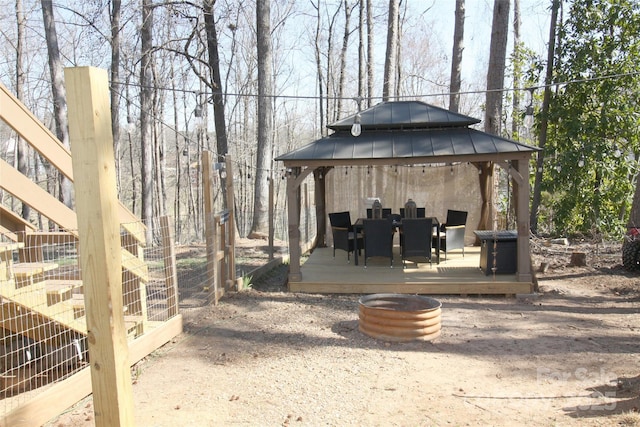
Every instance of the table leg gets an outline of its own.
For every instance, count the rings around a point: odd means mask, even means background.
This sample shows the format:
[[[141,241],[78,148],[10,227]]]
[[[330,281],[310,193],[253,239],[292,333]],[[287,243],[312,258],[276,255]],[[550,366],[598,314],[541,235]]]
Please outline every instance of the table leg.
[[[440,227],[438,224],[437,231],[437,252],[436,250],[437,256],[437,263],[439,266],[440,260],[440,249],[441,245],[440,232]]]

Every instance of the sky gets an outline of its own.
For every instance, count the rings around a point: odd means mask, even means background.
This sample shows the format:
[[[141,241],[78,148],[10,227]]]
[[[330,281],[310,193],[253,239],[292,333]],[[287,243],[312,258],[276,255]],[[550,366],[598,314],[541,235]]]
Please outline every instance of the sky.
[[[493,0],[466,0],[464,43],[462,70],[463,87],[481,89],[485,87],[492,21]],[[445,60],[439,68],[446,77],[446,85],[441,85],[435,93],[432,89],[422,94],[447,93],[450,73],[455,15],[455,0],[403,0],[407,6],[410,19],[414,21],[410,25],[418,25],[415,21],[421,22],[429,33],[424,35],[429,38],[428,54],[434,54]],[[545,58],[548,37],[551,0],[520,0],[521,22],[521,38],[527,46]],[[299,71],[301,80],[286,90],[286,95],[316,96],[315,58],[309,42],[301,42],[300,54],[302,59],[297,55],[291,56],[291,68]],[[388,7],[388,0],[374,0],[373,3],[378,15],[374,40],[376,47],[374,54],[376,90],[381,89],[382,69],[384,64],[386,35],[386,11]],[[314,28],[301,31],[300,40],[312,39]],[[513,32],[510,28],[507,56],[512,54]],[[349,54],[353,59],[357,54],[356,47],[352,46]],[[437,77],[431,76],[423,76],[428,79],[444,81],[441,75]],[[513,18],[513,0],[511,0],[510,17],[510,26]],[[352,43],[356,43],[357,33],[352,35]],[[506,87],[510,86],[510,82],[505,82]],[[300,73],[301,69],[308,70]]]
[[[471,80],[479,73],[485,74],[488,60],[493,8],[493,0],[465,0],[465,22],[463,64],[462,68],[463,80]],[[546,46],[548,41],[551,0],[546,1],[536,0],[520,0],[521,26],[521,39],[530,48],[546,57]],[[438,35],[443,45],[444,52],[451,56],[453,38],[454,24],[455,0],[408,0],[410,6],[418,11],[429,9],[424,18],[434,21],[434,33]],[[508,54],[512,51],[513,32],[510,28]],[[514,9],[512,0],[510,11],[510,23],[512,22]]]

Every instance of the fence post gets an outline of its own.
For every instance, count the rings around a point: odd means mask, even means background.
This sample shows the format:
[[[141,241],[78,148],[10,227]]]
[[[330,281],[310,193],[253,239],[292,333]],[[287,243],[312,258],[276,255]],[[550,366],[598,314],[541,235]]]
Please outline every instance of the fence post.
[[[81,251],[80,258],[84,289],[94,408],[96,426],[125,426],[134,425],[132,388],[123,308],[121,247],[115,172],[108,78],[105,70],[88,67],[65,68],[65,79],[67,91],[70,139],[72,147],[72,161],[75,178],[76,207]]]
[[[178,314],[178,301],[177,278],[176,260],[173,235],[173,230],[168,216],[162,216],[160,218],[162,238],[165,277],[167,300],[167,305],[168,317],[170,318]]]
[[[232,159],[231,155],[227,153],[225,157],[225,167],[227,176],[226,183],[227,210],[229,214],[227,226],[228,233],[227,238],[228,245],[227,250],[228,250],[226,283],[225,287],[229,288],[230,287],[236,286],[235,246],[236,233],[235,220],[235,207],[233,169]]]
[[[203,183],[204,205],[205,238],[206,242],[207,274],[207,287],[209,290],[213,289],[214,295],[214,304],[217,304],[218,297],[217,292],[217,286],[215,278],[216,260],[215,262],[216,248],[216,233],[217,225],[214,220],[213,191],[213,182],[212,171],[211,152],[205,150],[202,153],[202,175]]]
[[[269,235],[269,260],[274,260],[274,184],[271,176],[269,179],[269,185],[268,204],[269,208],[268,213],[269,229],[268,231]]]

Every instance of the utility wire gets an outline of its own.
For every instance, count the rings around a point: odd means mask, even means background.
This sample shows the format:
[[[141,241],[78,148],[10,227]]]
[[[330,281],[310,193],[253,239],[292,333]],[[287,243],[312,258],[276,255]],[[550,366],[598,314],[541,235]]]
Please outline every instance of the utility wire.
[[[453,92],[432,93],[412,95],[400,95],[392,97],[395,99],[409,99],[433,97],[439,97],[455,95],[483,94],[497,92],[516,92],[543,89],[548,87],[563,86],[580,83],[585,83],[597,81],[614,79],[631,76],[640,75],[640,70],[633,72],[612,74],[579,79],[575,79],[563,82],[554,82],[547,84],[538,85],[525,87],[472,90]],[[253,93],[215,92],[211,96],[219,96],[248,97],[257,98],[261,96],[267,98],[274,98],[308,100],[316,100],[320,99],[331,100],[354,100],[358,97],[347,97],[307,95],[260,95]],[[141,88],[145,88],[166,91],[171,91],[196,94],[201,94],[204,92],[185,89],[180,89],[157,86],[144,86],[137,83],[120,83],[121,85]],[[362,101],[368,99],[373,100],[383,99],[382,95],[366,98],[361,98]]]

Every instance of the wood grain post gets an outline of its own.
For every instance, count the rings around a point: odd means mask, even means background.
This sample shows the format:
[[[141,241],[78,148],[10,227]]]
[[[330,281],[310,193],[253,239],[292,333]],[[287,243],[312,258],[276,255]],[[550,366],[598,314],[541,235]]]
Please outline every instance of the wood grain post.
[[[228,248],[227,265],[228,273],[226,278],[227,282],[226,287],[234,286],[236,282],[235,246],[236,242],[235,209],[234,183],[233,174],[233,164],[231,155],[227,153],[225,157],[225,167],[227,175],[226,184],[227,209],[229,213],[227,228],[228,230],[227,240],[229,244]]]
[[[202,154],[202,175],[203,185],[204,207],[205,238],[206,244],[207,272],[207,287],[209,291],[213,290],[214,303],[217,304],[217,286],[215,278],[216,270],[216,265],[215,256],[217,249],[215,245],[216,243],[215,235],[216,225],[214,219],[213,186],[213,177],[212,168],[213,168],[211,152],[205,150]],[[208,298],[211,299],[210,293]]]
[[[178,314],[178,302],[177,274],[176,259],[174,245],[173,229],[168,215],[160,217],[162,238],[163,255],[165,266],[165,276],[167,300],[167,305],[168,317],[170,318]]]
[[[72,161],[75,178],[76,209],[78,221],[82,276],[83,277],[93,398],[96,426],[134,426],[132,389],[128,349],[124,319],[122,288],[122,265],[114,157],[107,71],[90,67],[65,68],[65,77],[67,92],[70,139],[72,148]]]
[[[275,252],[274,243],[274,186],[273,179],[270,175],[269,182],[269,187],[268,204],[269,208],[268,213],[268,219],[269,223],[268,228],[268,234],[269,256],[269,260],[274,260],[274,250]]]

